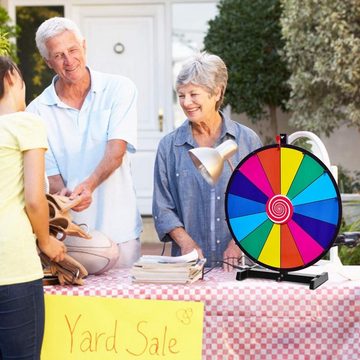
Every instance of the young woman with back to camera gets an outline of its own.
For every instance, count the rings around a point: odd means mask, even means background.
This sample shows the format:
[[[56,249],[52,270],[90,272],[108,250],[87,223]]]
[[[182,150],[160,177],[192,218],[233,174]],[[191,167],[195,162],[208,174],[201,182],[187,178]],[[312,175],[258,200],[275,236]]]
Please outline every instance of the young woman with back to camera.
[[[46,132],[41,119],[37,116],[25,112],[25,85],[20,71],[14,62],[6,56],[0,56],[0,218],[0,360],[14,359],[31,360],[39,360],[44,330],[44,296],[42,283],[43,273],[41,262],[37,252],[37,246],[48,256],[55,261],[63,260],[66,249],[63,243],[49,235],[48,207],[45,195],[44,172],[44,155],[47,148]]]

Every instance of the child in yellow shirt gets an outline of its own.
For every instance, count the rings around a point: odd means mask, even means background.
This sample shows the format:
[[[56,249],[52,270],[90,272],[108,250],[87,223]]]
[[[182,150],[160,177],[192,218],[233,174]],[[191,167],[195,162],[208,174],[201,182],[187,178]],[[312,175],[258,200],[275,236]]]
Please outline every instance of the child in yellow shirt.
[[[36,247],[36,243],[42,251],[55,261],[63,260],[66,249],[63,243],[49,236],[48,207],[45,195],[44,176],[44,155],[47,148],[46,130],[40,118],[25,111],[25,86],[19,69],[8,57],[0,56],[0,220],[0,359],[39,359],[44,329],[44,298],[42,284],[43,271]]]

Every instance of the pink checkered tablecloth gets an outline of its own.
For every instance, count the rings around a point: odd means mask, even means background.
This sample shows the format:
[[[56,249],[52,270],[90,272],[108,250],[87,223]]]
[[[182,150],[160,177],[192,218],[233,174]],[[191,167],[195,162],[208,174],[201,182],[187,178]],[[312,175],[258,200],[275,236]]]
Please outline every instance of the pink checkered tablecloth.
[[[203,340],[203,360],[267,359],[276,360],[286,359],[303,360],[307,359],[336,360],[351,359],[360,360],[360,281],[331,281],[331,279],[315,290],[309,290],[308,285],[259,279],[247,279],[243,281],[236,281],[236,272],[228,273],[216,268],[204,276],[204,280],[189,285],[149,284],[133,284],[128,270],[112,270],[100,276],[87,277],[85,286],[45,286],[45,293],[50,294],[77,296],[97,296],[126,298],[192,301],[202,301],[205,305]]]

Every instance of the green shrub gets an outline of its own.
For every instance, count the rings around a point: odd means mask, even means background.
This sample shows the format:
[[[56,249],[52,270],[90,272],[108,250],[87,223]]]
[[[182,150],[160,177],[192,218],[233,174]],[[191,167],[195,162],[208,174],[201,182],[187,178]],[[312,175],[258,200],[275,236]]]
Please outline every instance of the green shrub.
[[[351,248],[344,246],[339,246],[339,256],[341,261],[343,265],[360,265],[360,246],[352,247]]]

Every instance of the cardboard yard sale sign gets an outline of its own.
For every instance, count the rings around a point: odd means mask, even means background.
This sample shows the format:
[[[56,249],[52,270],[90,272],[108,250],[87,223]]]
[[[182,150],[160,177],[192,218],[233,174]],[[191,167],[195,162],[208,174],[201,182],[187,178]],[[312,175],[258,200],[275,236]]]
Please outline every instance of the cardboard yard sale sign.
[[[46,316],[45,331],[41,360],[93,360],[114,360],[119,359],[123,360],[180,359],[201,360],[204,307],[202,302],[126,299],[108,298],[85,296],[73,296],[45,295]]]

